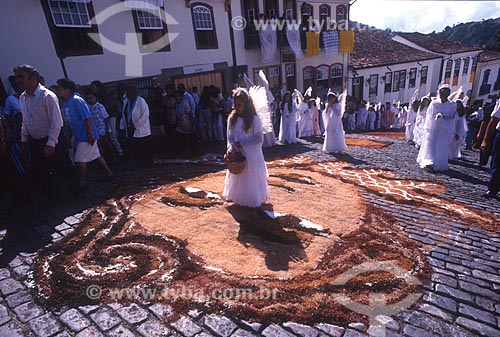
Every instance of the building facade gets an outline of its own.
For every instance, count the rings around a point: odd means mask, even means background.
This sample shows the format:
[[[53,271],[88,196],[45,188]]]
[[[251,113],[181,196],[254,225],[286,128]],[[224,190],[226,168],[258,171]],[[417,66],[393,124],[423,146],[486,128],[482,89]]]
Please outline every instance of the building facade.
[[[437,78],[441,61],[441,57],[428,52],[422,51],[394,41],[377,33],[366,30],[360,30],[355,33],[354,51],[351,56],[348,77],[348,86],[350,95],[359,100],[364,100],[371,103],[398,102],[405,103],[409,101],[418,88],[418,98],[435,91],[436,85],[432,78]]]
[[[433,36],[420,33],[398,33],[393,40],[422,51],[435,54],[442,58],[439,74],[436,78],[435,91],[439,83],[446,83],[450,85],[452,92],[458,90],[461,86],[463,93],[470,97],[473,95],[473,87],[475,80],[480,51],[481,53],[483,48],[465,45],[459,42],[445,40]]]
[[[9,32],[0,36],[0,45],[4,51],[0,68],[0,74],[4,87],[8,87],[8,79],[14,66],[26,63],[37,67],[45,79],[47,85],[53,84],[58,78],[67,77],[81,84],[87,84],[94,80],[105,82],[133,80],[141,87],[147,87],[156,82],[184,82],[189,86],[201,86],[209,83],[223,88],[232,82],[231,72],[233,65],[232,48],[227,4],[222,0],[190,1],[145,0],[149,5],[129,0],[18,0],[3,2],[0,26],[3,32]]]
[[[472,95],[475,99],[480,99],[486,102],[492,102],[500,96],[500,52],[492,51],[485,51],[479,54],[479,60],[477,70],[477,75],[475,79],[474,87]]]
[[[330,87],[339,92],[347,85],[347,68],[349,56],[349,52],[339,52],[327,55],[323,42],[323,32],[340,32],[348,29],[349,7],[349,1],[343,0],[329,1],[257,0],[243,1],[232,1],[233,16],[240,15],[247,24],[244,29],[235,31],[238,64],[246,66],[250,78],[255,80],[259,70],[264,70],[270,83],[271,90],[276,93],[291,91],[296,88],[303,91],[309,87],[313,87],[313,94],[325,95]],[[275,38],[270,34],[271,45],[267,44],[259,33],[258,26],[260,22],[268,22],[275,23],[278,27]],[[290,45],[286,31],[285,20],[288,25],[296,25],[298,32],[300,53]],[[308,38],[315,35],[307,33],[316,33],[319,45],[315,47],[308,45]]]

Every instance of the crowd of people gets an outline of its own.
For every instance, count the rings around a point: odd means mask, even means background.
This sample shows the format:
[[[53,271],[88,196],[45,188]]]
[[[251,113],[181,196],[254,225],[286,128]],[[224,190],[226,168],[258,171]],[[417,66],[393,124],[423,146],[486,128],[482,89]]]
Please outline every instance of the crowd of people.
[[[407,106],[396,103],[375,104],[357,100],[345,94],[328,93],[324,100],[312,97],[310,89],[303,96],[298,90],[274,96],[269,92],[268,109],[270,125],[264,129],[247,90],[237,89],[232,95],[214,86],[203,86],[200,96],[195,86],[188,92],[184,84],[150,88],[147,97],[141,97],[136,86],[119,83],[113,99],[100,81],[95,81],[84,87],[67,78],[59,79],[56,85],[46,88],[38,71],[28,64],[15,67],[11,80],[12,88],[0,113],[0,168],[7,189],[20,204],[25,204],[28,186],[39,185],[50,203],[58,203],[62,197],[53,181],[56,175],[64,177],[76,197],[85,194],[88,163],[95,161],[103,168],[103,181],[115,178],[111,167],[123,156],[129,153],[139,167],[150,167],[153,163],[153,150],[162,147],[177,157],[188,158],[195,154],[197,143],[227,141],[230,151],[245,151],[250,158],[259,158],[260,164],[249,164],[246,173],[236,178],[228,174],[224,195],[229,199],[239,200],[242,205],[254,207],[268,198],[267,184],[254,184],[250,176],[266,176],[261,161],[262,147],[296,143],[298,139],[324,135],[322,150],[328,153],[344,152],[346,148],[345,133],[405,128],[405,140],[419,148],[417,162],[422,168],[441,172],[448,168],[448,160],[459,158],[461,147],[481,149],[481,165],[485,165],[492,152],[492,175],[487,196],[494,197],[500,189],[498,165],[500,142],[495,136],[500,104],[484,104],[476,99],[469,107],[455,95],[450,96],[450,86],[442,85],[439,89],[439,97],[412,98]],[[242,181],[257,193],[256,199],[250,201],[227,186],[241,185]]]

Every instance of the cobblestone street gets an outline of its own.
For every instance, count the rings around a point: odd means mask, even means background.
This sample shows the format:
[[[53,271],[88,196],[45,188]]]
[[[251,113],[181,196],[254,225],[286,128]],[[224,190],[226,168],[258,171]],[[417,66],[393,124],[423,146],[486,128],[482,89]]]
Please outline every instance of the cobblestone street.
[[[113,181],[97,183],[98,174],[89,178],[87,198],[76,202],[67,202],[64,207],[49,210],[35,206],[9,213],[0,213],[1,232],[0,283],[0,337],[28,336],[49,337],[125,336],[242,337],[262,336],[269,337],[305,337],[408,336],[412,337],[455,336],[500,336],[500,201],[480,197],[486,190],[489,168],[477,166],[479,154],[477,150],[465,150],[461,159],[450,162],[450,169],[444,173],[434,173],[419,169],[416,162],[417,150],[403,140],[356,134],[348,137],[395,142],[381,150],[362,147],[349,147],[346,153],[335,157],[359,168],[379,168],[393,171],[403,179],[434,181],[448,186],[441,197],[499,216],[499,229],[493,232],[415,205],[398,203],[359,189],[366,200],[393,215],[410,238],[417,242],[433,267],[432,281],[417,304],[406,310],[390,316],[380,315],[376,317],[379,324],[370,326],[355,321],[343,327],[320,322],[312,326],[289,322],[278,324],[247,322],[236,317],[225,317],[193,310],[188,315],[169,323],[162,318],[172,314],[170,306],[145,302],[52,308],[43,306],[37,298],[30,280],[30,272],[38,250],[71,233],[79,224],[87,209],[99,204],[113,195],[115,189],[140,178],[163,178],[171,176],[194,176],[222,169],[214,165],[172,164],[156,164],[150,169],[137,169],[125,160],[112,168],[117,176]],[[334,160],[335,156],[321,153],[321,139],[317,138],[312,142],[301,140],[296,144],[263,149],[267,160],[296,155],[307,155],[319,160]],[[200,148],[199,152],[223,154],[225,148],[223,142]]]

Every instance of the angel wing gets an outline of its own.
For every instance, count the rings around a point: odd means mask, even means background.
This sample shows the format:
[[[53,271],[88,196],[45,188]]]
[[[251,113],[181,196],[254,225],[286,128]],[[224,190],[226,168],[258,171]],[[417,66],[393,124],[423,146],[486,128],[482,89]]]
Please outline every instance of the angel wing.
[[[308,87],[306,91],[304,93],[304,97],[311,97],[312,95],[312,87]]]
[[[269,89],[269,83],[263,70],[260,70],[258,74],[258,85],[259,85],[265,88],[267,96],[268,102],[270,105],[274,100],[274,96],[270,90]]]
[[[300,91],[296,89],[294,89],[294,91],[293,95],[295,98],[294,102],[296,105],[297,110],[301,113],[302,113],[308,109],[308,106],[304,99],[304,97]]]
[[[470,98],[466,95],[462,100],[463,105],[466,106],[467,106],[467,103],[469,99]]]
[[[417,99],[419,91],[419,89],[416,89],[413,94],[409,102],[409,106],[410,108]]]
[[[463,87],[461,85],[457,90],[449,95],[448,99],[451,101],[456,101],[462,92],[463,91]]]
[[[267,97],[266,89],[261,86],[254,86],[256,85],[250,87],[249,94],[252,99],[256,112],[262,123],[263,128],[263,132],[266,133],[272,132],[272,126],[271,111],[269,103]]]
[[[341,116],[343,117],[344,114],[346,109],[347,90],[347,89],[346,88],[338,98],[338,100],[341,106]]]
[[[247,88],[251,88],[254,84],[252,80],[248,77],[246,73],[245,73],[243,77],[245,83]]]
[[[258,84],[261,86],[263,86],[267,91],[269,88],[269,83],[267,79],[263,70],[260,70],[258,74],[259,82]]]

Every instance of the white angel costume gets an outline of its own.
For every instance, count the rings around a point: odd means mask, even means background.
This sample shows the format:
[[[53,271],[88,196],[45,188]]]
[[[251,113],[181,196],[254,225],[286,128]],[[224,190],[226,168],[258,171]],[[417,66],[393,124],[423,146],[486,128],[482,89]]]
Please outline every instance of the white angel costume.
[[[281,119],[279,135],[279,142],[284,143],[292,144],[297,142],[296,138],[297,108],[293,102],[289,104],[283,101],[281,104],[282,107],[281,112]]]
[[[267,180],[268,174],[262,150],[263,138],[263,129],[261,121],[258,116],[254,116],[252,127],[245,131],[243,118],[238,117],[233,128],[229,123],[227,130],[228,142],[228,146],[233,146],[234,149],[241,151],[246,158],[247,163],[244,169],[241,173],[236,175],[227,171],[224,185],[223,195],[226,199],[242,206],[253,207],[259,207],[264,202],[270,198]],[[242,145],[240,149],[234,145],[238,142]]]
[[[456,126],[455,120],[456,110],[456,103],[447,100],[444,104],[439,98],[431,102],[427,111],[424,127],[425,132],[417,159],[418,164],[423,168],[431,165],[435,171],[444,171],[448,169],[448,160],[449,148]]]
[[[304,111],[300,111],[299,114],[299,122],[298,120],[299,128],[299,137],[309,137],[314,135],[313,119],[312,112],[313,108],[309,109],[305,109]]]
[[[263,111],[257,112],[261,119],[263,123],[264,137],[263,147],[271,147],[276,145],[276,139],[272,122],[272,104],[274,101],[274,97],[272,93],[269,89],[269,83],[263,71],[260,69],[258,79],[258,84],[265,89],[265,93],[267,100],[267,105],[261,104],[263,101],[263,97],[260,97],[265,94],[262,90],[256,90],[256,86],[252,86],[253,89],[251,90],[250,94],[257,110],[261,109]],[[267,122],[265,121],[270,120]]]
[[[325,137],[323,146],[322,150],[329,153],[334,152],[341,152],[345,151],[347,147],[345,141],[345,133],[343,129],[342,120],[342,107],[340,103],[334,103],[331,108],[327,105],[323,113],[323,119],[325,123]]]
[[[413,132],[413,140],[414,142],[417,146],[421,146],[425,131],[424,128],[428,106],[424,106],[419,108],[416,116],[415,125]]]
[[[417,117],[417,113],[414,110],[412,106],[411,105],[407,113],[407,119],[405,125],[405,138],[407,142],[413,141],[414,137],[415,122]]]

